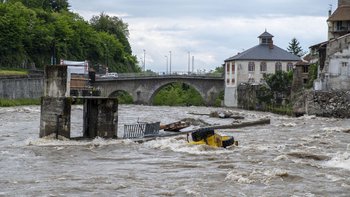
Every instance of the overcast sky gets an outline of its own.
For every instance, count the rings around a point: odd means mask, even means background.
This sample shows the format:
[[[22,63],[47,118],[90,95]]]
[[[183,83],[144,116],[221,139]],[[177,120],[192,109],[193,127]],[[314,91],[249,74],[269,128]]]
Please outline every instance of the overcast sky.
[[[146,50],[146,69],[161,72],[166,72],[166,57],[172,51],[172,71],[188,71],[188,51],[195,60],[194,70],[212,70],[223,64],[224,60],[242,51],[250,48],[258,44],[258,36],[266,30],[274,36],[274,44],[286,50],[292,37],[297,38],[305,51],[309,46],[327,40],[327,26],[326,22],[331,3],[334,11],[337,6],[337,0],[250,0],[246,1],[230,0],[88,0],[69,0],[72,10],[88,20],[94,15],[104,12],[111,16],[117,16],[129,25],[130,36],[129,40],[134,54],[142,64],[144,54],[143,50]]]

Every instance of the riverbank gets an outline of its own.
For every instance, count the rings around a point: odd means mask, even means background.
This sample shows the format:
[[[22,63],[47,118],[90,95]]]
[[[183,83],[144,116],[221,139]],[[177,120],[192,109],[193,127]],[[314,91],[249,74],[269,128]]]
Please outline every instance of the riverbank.
[[[0,68],[0,76],[24,76],[28,75],[29,72],[27,70],[21,69],[12,69]]]
[[[34,105],[40,105],[40,100],[39,98],[37,99],[0,99],[0,107],[12,107],[17,106]]]

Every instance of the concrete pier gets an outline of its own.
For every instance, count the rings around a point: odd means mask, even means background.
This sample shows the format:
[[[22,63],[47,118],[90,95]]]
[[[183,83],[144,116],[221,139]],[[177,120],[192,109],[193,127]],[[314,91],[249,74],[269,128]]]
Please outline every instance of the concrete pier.
[[[71,98],[66,98],[62,97],[58,98],[52,97],[42,97],[41,102],[41,109],[40,132],[40,137],[51,136],[55,136],[55,138],[59,138],[62,136],[66,138],[70,138],[71,113]]]
[[[40,137],[50,136],[54,135],[57,139],[62,136],[70,139],[70,127],[71,107],[71,103],[72,99],[70,97],[66,97],[67,91],[67,66],[46,66],[44,73],[44,95],[41,99],[41,108],[40,131]]]
[[[91,138],[97,137],[110,138],[117,138],[117,129],[118,117],[117,110],[118,104],[117,99],[109,98],[98,98],[84,98],[84,137]]]
[[[105,138],[117,138],[118,113],[118,102],[116,98],[90,97],[68,97],[70,89],[67,74],[67,66],[61,65],[57,65],[55,66],[45,66],[44,95],[41,100],[40,136],[41,137],[49,136],[59,138],[63,137],[70,138],[71,127],[71,106],[74,99],[82,99],[84,104],[83,124],[83,137],[88,138],[102,137]]]

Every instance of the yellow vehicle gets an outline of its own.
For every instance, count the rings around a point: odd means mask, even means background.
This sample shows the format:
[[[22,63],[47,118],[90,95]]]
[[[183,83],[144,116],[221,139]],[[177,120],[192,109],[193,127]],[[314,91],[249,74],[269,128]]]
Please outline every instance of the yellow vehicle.
[[[225,148],[232,145],[238,145],[238,141],[235,141],[233,136],[222,136],[217,133],[216,132],[214,129],[201,129],[191,133],[192,141],[189,141],[189,138],[188,140],[190,144],[199,145],[207,145],[213,147],[221,147]]]

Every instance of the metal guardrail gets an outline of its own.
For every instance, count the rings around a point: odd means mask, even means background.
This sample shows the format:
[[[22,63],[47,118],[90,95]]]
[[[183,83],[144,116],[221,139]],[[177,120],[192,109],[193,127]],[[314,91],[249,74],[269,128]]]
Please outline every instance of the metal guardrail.
[[[124,134],[123,138],[125,139],[140,138],[151,136],[155,136],[159,134],[160,124],[160,122],[157,122],[153,123],[141,123],[124,125]]]
[[[144,72],[140,73],[118,73],[118,77],[116,78],[99,78],[99,80],[105,80],[116,79],[135,78],[171,78],[176,76],[179,77],[198,78],[223,78],[223,75],[220,73],[196,73],[178,72],[166,73],[158,72],[160,73],[150,72]]]

